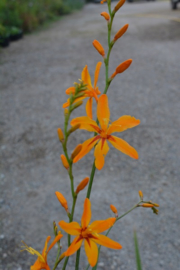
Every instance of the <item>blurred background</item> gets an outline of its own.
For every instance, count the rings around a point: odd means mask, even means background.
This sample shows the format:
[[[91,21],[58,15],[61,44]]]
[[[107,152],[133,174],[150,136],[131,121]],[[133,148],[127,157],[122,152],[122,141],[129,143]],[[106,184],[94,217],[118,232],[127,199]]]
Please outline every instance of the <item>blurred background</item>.
[[[60,191],[66,198],[71,209],[70,183],[66,171],[61,163],[60,157],[62,150],[56,131],[58,127],[63,128],[63,113],[62,104],[67,100],[66,89],[79,80],[83,68],[87,64],[93,82],[96,63],[103,60],[91,44],[95,38],[101,43],[107,53],[107,23],[99,13],[107,10],[107,4],[100,5],[98,1],[64,0],[0,0],[0,9],[0,145],[1,164],[0,183],[0,270],[27,270],[37,257],[24,252],[20,252],[21,240],[41,252],[47,235],[53,236],[53,221],[67,220],[66,214],[54,195],[54,191]],[[108,91],[111,120],[116,120],[122,115],[131,115],[141,120],[141,124],[137,127],[116,135],[125,140],[139,152],[139,161],[133,160],[115,149],[111,149],[106,157],[106,166],[100,171],[96,171],[91,198],[92,202],[92,220],[105,219],[113,215],[109,207],[110,204],[116,205],[120,216],[139,201],[138,191],[143,190],[145,200],[151,200],[160,204],[159,215],[154,215],[150,209],[139,208],[124,218],[114,227],[109,236],[124,247],[119,251],[102,248],[98,269],[132,270],[136,268],[133,241],[133,230],[136,229],[139,242],[143,270],[180,270],[180,235],[179,231],[180,217],[180,115],[180,3],[176,1],[135,1],[126,2],[116,15],[112,30],[112,38],[123,25],[129,24],[128,30],[114,46],[110,59],[110,76],[120,63],[132,57],[133,63],[129,69],[115,78]],[[93,157],[93,151],[74,165],[75,188],[84,177],[90,175]],[[75,131],[69,141],[69,154],[78,144],[91,137],[90,133],[83,131]],[[86,189],[79,194],[75,216],[75,220],[79,222],[81,218]],[[105,86],[104,79],[105,69],[103,63],[97,84],[102,93]],[[87,259],[82,251],[80,269],[86,269]],[[75,111],[74,117],[85,114],[84,105]],[[71,256],[67,270],[73,269],[75,256]],[[54,255],[52,250],[48,257],[52,269]],[[63,252],[66,248],[66,237],[62,237]],[[113,8],[118,1],[112,1]]]

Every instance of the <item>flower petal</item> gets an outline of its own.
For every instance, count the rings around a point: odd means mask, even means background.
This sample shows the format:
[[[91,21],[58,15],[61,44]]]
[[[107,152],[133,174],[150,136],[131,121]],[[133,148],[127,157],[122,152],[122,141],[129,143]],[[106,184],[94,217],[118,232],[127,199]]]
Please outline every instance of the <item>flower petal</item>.
[[[105,160],[104,159],[109,150],[109,147],[107,143],[106,139],[101,139],[98,143],[95,148],[94,154],[95,158],[95,165],[97,169],[101,170],[103,168]]]
[[[65,256],[69,256],[73,254],[80,248],[82,244],[83,238],[82,238],[78,236],[76,237],[75,238],[65,253]]]
[[[76,222],[73,221],[73,222],[68,223],[64,221],[60,221],[59,224],[59,225],[67,234],[74,235],[79,235],[81,230],[81,229],[80,225]]]
[[[84,116],[75,118],[71,121],[71,123],[72,126],[79,124],[80,124],[80,127],[78,128],[83,129],[90,131],[91,132],[95,132],[99,131],[100,133],[100,130],[96,122],[96,121],[93,120],[87,116]]]
[[[96,66],[94,77],[94,88],[96,88],[97,83],[99,75],[100,70],[102,63],[103,62],[98,62]]]
[[[91,240],[88,238],[86,240],[85,238],[84,246],[87,258],[88,258],[88,261],[92,268],[93,267],[96,265],[98,257],[98,249],[96,243],[95,243]]]
[[[66,89],[65,93],[69,95],[70,94],[72,93],[73,95],[75,92],[75,87],[68,87],[70,88]]]
[[[78,161],[88,153],[94,146],[97,142],[97,141],[99,138],[99,136],[97,136],[92,138],[91,138],[87,140],[83,143],[82,144],[82,148],[78,155],[73,159],[73,163],[76,163]]]
[[[116,218],[115,217],[111,217],[105,220],[99,220],[92,222],[91,226],[90,224],[90,228],[91,228],[93,232],[98,233],[100,233],[108,229],[113,226],[116,220]]]
[[[84,209],[83,214],[81,220],[81,224],[83,229],[87,228],[87,226],[88,226],[91,219],[91,203],[89,199],[87,197],[84,202]]]
[[[110,117],[110,112],[108,104],[108,99],[107,95],[104,94],[100,96],[98,101],[97,110],[97,117],[100,123],[100,125],[102,129],[102,130],[106,131],[107,129]]]
[[[136,150],[125,141],[122,139],[115,136],[112,136],[110,135],[109,139],[108,139],[111,144],[117,149],[127,155],[135,159],[138,159],[138,154]]]
[[[58,242],[56,241],[58,241],[64,236],[62,234],[58,234],[53,241],[49,247],[47,251],[47,254],[53,246]]]
[[[42,255],[45,259],[47,248],[48,242],[49,242],[51,238],[49,235],[46,239],[42,253]]]
[[[90,74],[89,74],[87,65],[86,65],[83,70],[81,74],[81,78],[85,85],[86,83],[87,85],[88,88],[88,85],[91,85],[91,79]]]
[[[108,129],[107,134],[110,134],[114,132],[121,132],[127,129],[132,128],[138,125],[139,125],[140,121],[141,120],[137,119],[134,117],[127,115],[125,115],[121,117],[120,118],[113,122],[112,123],[110,127]]]
[[[92,109],[93,102],[93,98],[89,98],[86,104],[86,113],[88,117],[92,119],[93,118]]]
[[[112,240],[108,237],[104,235],[101,235],[101,234],[97,236],[98,238],[99,239],[95,238],[95,240],[93,237],[93,241],[100,245],[110,248],[115,249],[120,249],[123,247],[117,242]]]

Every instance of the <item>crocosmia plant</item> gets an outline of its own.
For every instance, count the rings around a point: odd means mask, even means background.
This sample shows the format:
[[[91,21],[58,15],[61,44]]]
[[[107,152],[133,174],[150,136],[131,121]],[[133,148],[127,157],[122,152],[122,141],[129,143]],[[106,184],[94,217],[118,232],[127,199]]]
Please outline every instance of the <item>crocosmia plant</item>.
[[[62,190],[55,191],[55,195],[68,216],[69,222],[61,220],[57,223],[53,221],[53,228],[55,237],[49,246],[50,236],[47,237],[42,252],[37,251],[23,242],[22,250],[25,250],[36,256],[35,263],[29,268],[32,270],[39,270],[43,269],[50,270],[61,269],[65,270],[70,256],[76,253],[76,262],[74,268],[78,270],[80,261],[80,251],[83,248],[87,257],[87,269],[90,267],[97,269],[99,255],[101,246],[113,249],[117,249],[121,253],[122,246],[114,239],[109,238],[108,235],[113,226],[118,225],[118,221],[137,207],[151,208],[154,214],[158,214],[158,204],[148,201],[144,201],[142,191],[139,191],[139,202],[121,216],[118,216],[118,210],[114,205],[110,205],[113,217],[106,217],[102,220],[96,220],[91,223],[91,203],[90,198],[96,169],[102,170],[106,163],[106,156],[110,150],[109,145],[111,145],[116,149],[133,159],[138,159],[138,154],[137,150],[120,137],[113,135],[137,126],[140,124],[140,120],[130,115],[117,116],[115,120],[110,118],[110,110],[111,104],[109,104],[107,93],[110,87],[112,80],[117,79],[119,73],[122,73],[128,69],[132,63],[132,59],[128,59],[115,67],[113,74],[109,74],[109,61],[111,52],[114,45],[124,35],[128,28],[128,24],[124,25],[113,37],[111,33],[113,22],[116,14],[126,1],[120,0],[115,6],[113,10],[111,7],[111,0],[100,2],[107,4],[109,12],[101,12],[101,16],[107,26],[108,48],[107,53],[99,41],[95,40],[91,42],[102,60],[96,64],[94,75],[94,81],[90,76],[87,65],[83,68],[79,82],[65,90],[64,99],[66,99],[65,94],[69,97],[63,104],[64,116],[64,126],[57,129],[59,140],[62,146],[61,161],[69,176],[72,199],[72,205],[70,208]],[[94,159],[91,174],[83,179],[75,189],[74,185],[73,166],[92,150],[94,153]],[[71,154],[69,154],[68,147],[68,141],[72,135],[78,129],[83,130],[89,134],[89,138],[77,145]],[[84,208],[80,222],[74,221],[74,217],[75,207],[78,207],[78,194],[87,187],[87,194],[84,200]],[[98,84],[99,73],[101,68],[102,62],[104,62],[105,68],[105,89],[99,89]],[[52,251],[53,245],[57,245],[56,253],[57,251],[56,259],[53,266],[50,266],[48,262],[48,253]],[[83,105],[85,98],[86,102],[85,109],[87,115],[81,115],[73,119],[73,112]],[[67,245],[63,247],[60,243],[61,238],[67,235]],[[95,111],[92,110],[96,107]]]

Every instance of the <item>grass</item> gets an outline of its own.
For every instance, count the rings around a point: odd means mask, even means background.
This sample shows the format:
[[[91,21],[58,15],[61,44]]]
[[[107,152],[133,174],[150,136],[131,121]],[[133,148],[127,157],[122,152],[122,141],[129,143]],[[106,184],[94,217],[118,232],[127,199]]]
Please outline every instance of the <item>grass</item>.
[[[38,27],[48,21],[53,21],[60,17],[59,16],[70,13],[72,10],[82,8],[84,1],[82,0],[0,0],[0,25],[7,27],[11,27],[13,26],[21,28],[25,32],[31,32]]]

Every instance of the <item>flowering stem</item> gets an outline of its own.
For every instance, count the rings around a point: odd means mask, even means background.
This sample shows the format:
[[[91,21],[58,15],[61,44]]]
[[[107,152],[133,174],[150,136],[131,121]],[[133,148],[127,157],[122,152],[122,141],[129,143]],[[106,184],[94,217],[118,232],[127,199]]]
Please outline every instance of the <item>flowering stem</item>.
[[[141,200],[142,201],[138,202],[139,203],[135,205],[129,210],[119,217],[117,218],[116,219],[115,223],[120,219],[122,218],[132,211],[139,206],[139,204],[143,201]],[[96,270],[97,269],[98,259],[96,264],[92,269],[92,270]],[[111,230],[113,226],[111,227],[110,227],[106,234],[106,237],[108,235]],[[98,255],[100,253],[101,245],[100,245],[98,249]],[[90,265],[88,263],[88,267],[87,265],[86,270],[88,270]]]
[[[108,4],[108,8],[110,16],[110,22],[108,24],[108,51],[106,59],[104,59],[105,66],[105,70],[106,82],[105,88],[103,93],[106,94],[110,84],[112,80],[110,79],[109,78],[109,59],[110,55],[113,45],[113,43],[111,43],[111,33],[112,25],[114,17],[114,13],[111,12],[111,1],[109,1]]]

